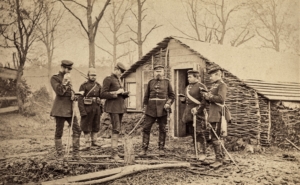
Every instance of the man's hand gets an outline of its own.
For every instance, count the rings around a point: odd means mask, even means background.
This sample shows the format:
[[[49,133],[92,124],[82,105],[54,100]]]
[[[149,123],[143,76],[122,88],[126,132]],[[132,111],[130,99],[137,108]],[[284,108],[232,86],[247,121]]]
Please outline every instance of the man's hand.
[[[166,110],[170,109],[170,106],[167,102],[164,106],[165,111]]]
[[[209,100],[210,94],[208,93],[203,93],[204,98],[207,100]]]
[[[191,113],[194,115],[197,114],[197,108],[195,107],[191,109]]]
[[[121,88],[115,92],[117,93],[115,94],[120,94],[124,93],[124,89],[122,88]]]
[[[67,72],[64,76],[62,81],[63,85],[69,85],[70,83],[71,75],[68,73]]]

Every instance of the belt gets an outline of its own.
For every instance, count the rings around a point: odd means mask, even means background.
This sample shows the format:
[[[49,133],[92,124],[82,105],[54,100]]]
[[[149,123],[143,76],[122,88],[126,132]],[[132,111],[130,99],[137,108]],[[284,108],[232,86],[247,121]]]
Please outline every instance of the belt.
[[[155,98],[151,98],[148,100],[167,100],[165,99]]]
[[[84,98],[89,99],[95,100],[99,97],[86,97]]]

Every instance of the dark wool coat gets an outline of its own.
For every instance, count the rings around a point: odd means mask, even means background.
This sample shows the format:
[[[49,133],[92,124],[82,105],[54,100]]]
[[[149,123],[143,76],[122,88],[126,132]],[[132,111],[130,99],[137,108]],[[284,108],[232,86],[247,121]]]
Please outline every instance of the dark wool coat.
[[[193,120],[193,114],[191,113],[191,109],[197,107],[198,109],[198,114],[196,115],[204,117],[204,115],[203,110],[204,110],[206,105],[206,101],[203,96],[200,90],[200,88],[207,90],[206,86],[203,84],[199,82],[197,82],[188,85],[185,90],[185,103],[186,105],[182,119],[183,122],[185,123],[192,122]],[[187,89],[190,95],[191,96],[200,102],[200,105],[188,98],[187,93]]]
[[[222,107],[216,104],[217,103],[224,105],[223,104],[225,103],[227,91],[227,87],[225,83],[221,80],[219,80],[214,83],[213,83],[211,87],[210,92],[209,103],[210,101],[209,111],[208,122],[212,123],[215,122],[221,122],[221,118],[222,112],[221,113]],[[225,117],[227,121],[231,120],[231,116],[228,108],[226,106],[225,109]]]
[[[104,111],[108,113],[113,113],[122,114],[126,112],[126,105],[124,100],[128,97],[128,95],[124,95],[118,94],[120,95],[115,95],[111,94],[111,92],[116,91],[123,87],[120,81],[116,75],[112,74],[112,75],[105,78],[103,82],[103,87],[101,91],[101,96],[100,94],[101,99],[106,99],[104,107]]]
[[[56,96],[51,110],[50,115],[54,117],[58,116],[59,117],[72,117],[72,102],[71,97],[72,95],[70,86],[64,86],[62,83],[62,82],[64,75],[62,72],[58,72],[60,73],[52,76],[50,82],[52,87],[56,94]]]
[[[167,115],[167,111],[164,109],[164,105],[167,103],[170,105],[174,102],[175,96],[174,92],[169,81],[170,80],[164,79],[159,80],[155,79],[151,79],[148,83],[147,87],[145,91],[144,100],[143,104],[147,107],[145,113],[145,114],[150,116],[153,117],[161,117]],[[150,100],[154,98],[159,99],[165,99],[163,100]]]

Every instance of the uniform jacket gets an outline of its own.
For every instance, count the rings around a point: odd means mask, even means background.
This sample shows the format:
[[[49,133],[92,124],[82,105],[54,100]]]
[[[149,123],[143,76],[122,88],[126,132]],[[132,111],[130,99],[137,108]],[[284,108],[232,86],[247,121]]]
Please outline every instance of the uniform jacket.
[[[199,116],[204,116],[203,110],[204,110],[206,105],[206,101],[203,96],[200,90],[200,87],[206,90],[207,90],[206,86],[203,84],[199,82],[197,82],[188,85],[185,90],[185,103],[186,105],[182,119],[183,122],[185,123],[192,122],[193,120],[193,114],[191,113],[191,109],[195,107],[197,107]],[[186,92],[188,91],[190,95],[191,96],[196,99],[200,102],[200,106],[199,104],[197,104],[188,98],[187,94]]]
[[[122,94],[117,95],[111,94],[111,92],[119,90],[121,88],[123,88],[121,83],[117,76],[114,74],[112,74],[112,75],[105,78],[103,82],[103,88],[102,88],[100,97],[103,99],[106,99],[104,107],[104,111],[108,113],[116,113],[121,114],[126,112],[126,105],[124,101],[128,96],[129,95],[120,95]]]
[[[221,80],[219,80],[212,84],[210,91],[209,102],[210,102],[209,111],[208,122],[221,122],[222,109],[223,108],[215,103],[218,103],[224,105],[226,98],[227,91],[227,87],[225,83]],[[225,117],[227,121],[231,120],[231,116],[229,111],[227,107],[225,107]]]
[[[72,117],[72,104],[71,95],[72,97],[71,87],[69,86],[64,86],[62,83],[62,82],[64,75],[62,72],[58,72],[60,73],[52,76],[50,82],[52,87],[56,94],[56,96],[51,110],[50,115],[54,117],[58,116],[59,117]]]
[[[83,96],[80,96],[78,100],[78,105],[81,117],[82,116],[84,116],[88,114],[86,113],[92,111],[92,105],[85,105],[83,99],[85,97],[93,97],[98,98],[98,102],[99,107],[101,106],[100,101],[100,95],[102,87],[101,86],[98,82],[86,81],[80,86],[79,91],[83,91],[84,92]],[[93,87],[96,85],[96,86],[94,89]],[[93,89],[91,92],[89,91],[92,89]]]
[[[170,80],[164,79],[159,80],[155,79],[153,79],[148,82],[144,97],[144,103],[143,101],[144,106],[147,106],[145,113],[145,114],[150,116],[153,117],[161,117],[167,115],[166,109],[165,111],[163,106],[167,103],[170,105],[174,102],[175,96],[174,92],[169,81]],[[163,100],[150,100],[154,98],[157,99],[165,99]]]

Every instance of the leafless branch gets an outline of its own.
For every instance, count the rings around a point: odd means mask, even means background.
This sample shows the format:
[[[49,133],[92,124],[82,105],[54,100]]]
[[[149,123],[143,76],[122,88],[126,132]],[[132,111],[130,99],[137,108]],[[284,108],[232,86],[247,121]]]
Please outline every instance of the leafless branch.
[[[74,0],[67,0],[74,3],[86,9],[87,9],[87,7],[79,3]]]
[[[133,9],[130,9],[131,13],[135,16],[136,20],[138,20],[137,15],[131,10]]]
[[[105,39],[109,44],[113,45],[113,43],[104,35],[106,34],[104,34],[100,31],[99,31]]]
[[[130,30],[136,34],[139,34],[137,32],[132,29],[128,24],[127,26]]]
[[[95,46],[102,50],[103,51],[104,51],[110,55],[113,56],[113,54],[107,50],[99,46],[95,43]]]
[[[133,40],[135,39],[130,38],[134,43],[138,44],[137,41]]]
[[[144,42],[147,38],[147,37],[153,30],[158,28],[162,26],[163,25],[156,26],[158,25],[154,25],[145,36],[143,40],[141,41]]]
[[[65,4],[62,0],[57,0],[60,1],[62,3],[66,10],[67,9],[69,12],[70,13],[74,16],[72,17],[74,17],[79,21],[82,27],[83,28],[87,35],[89,35],[89,34],[81,19],[72,12]]]

